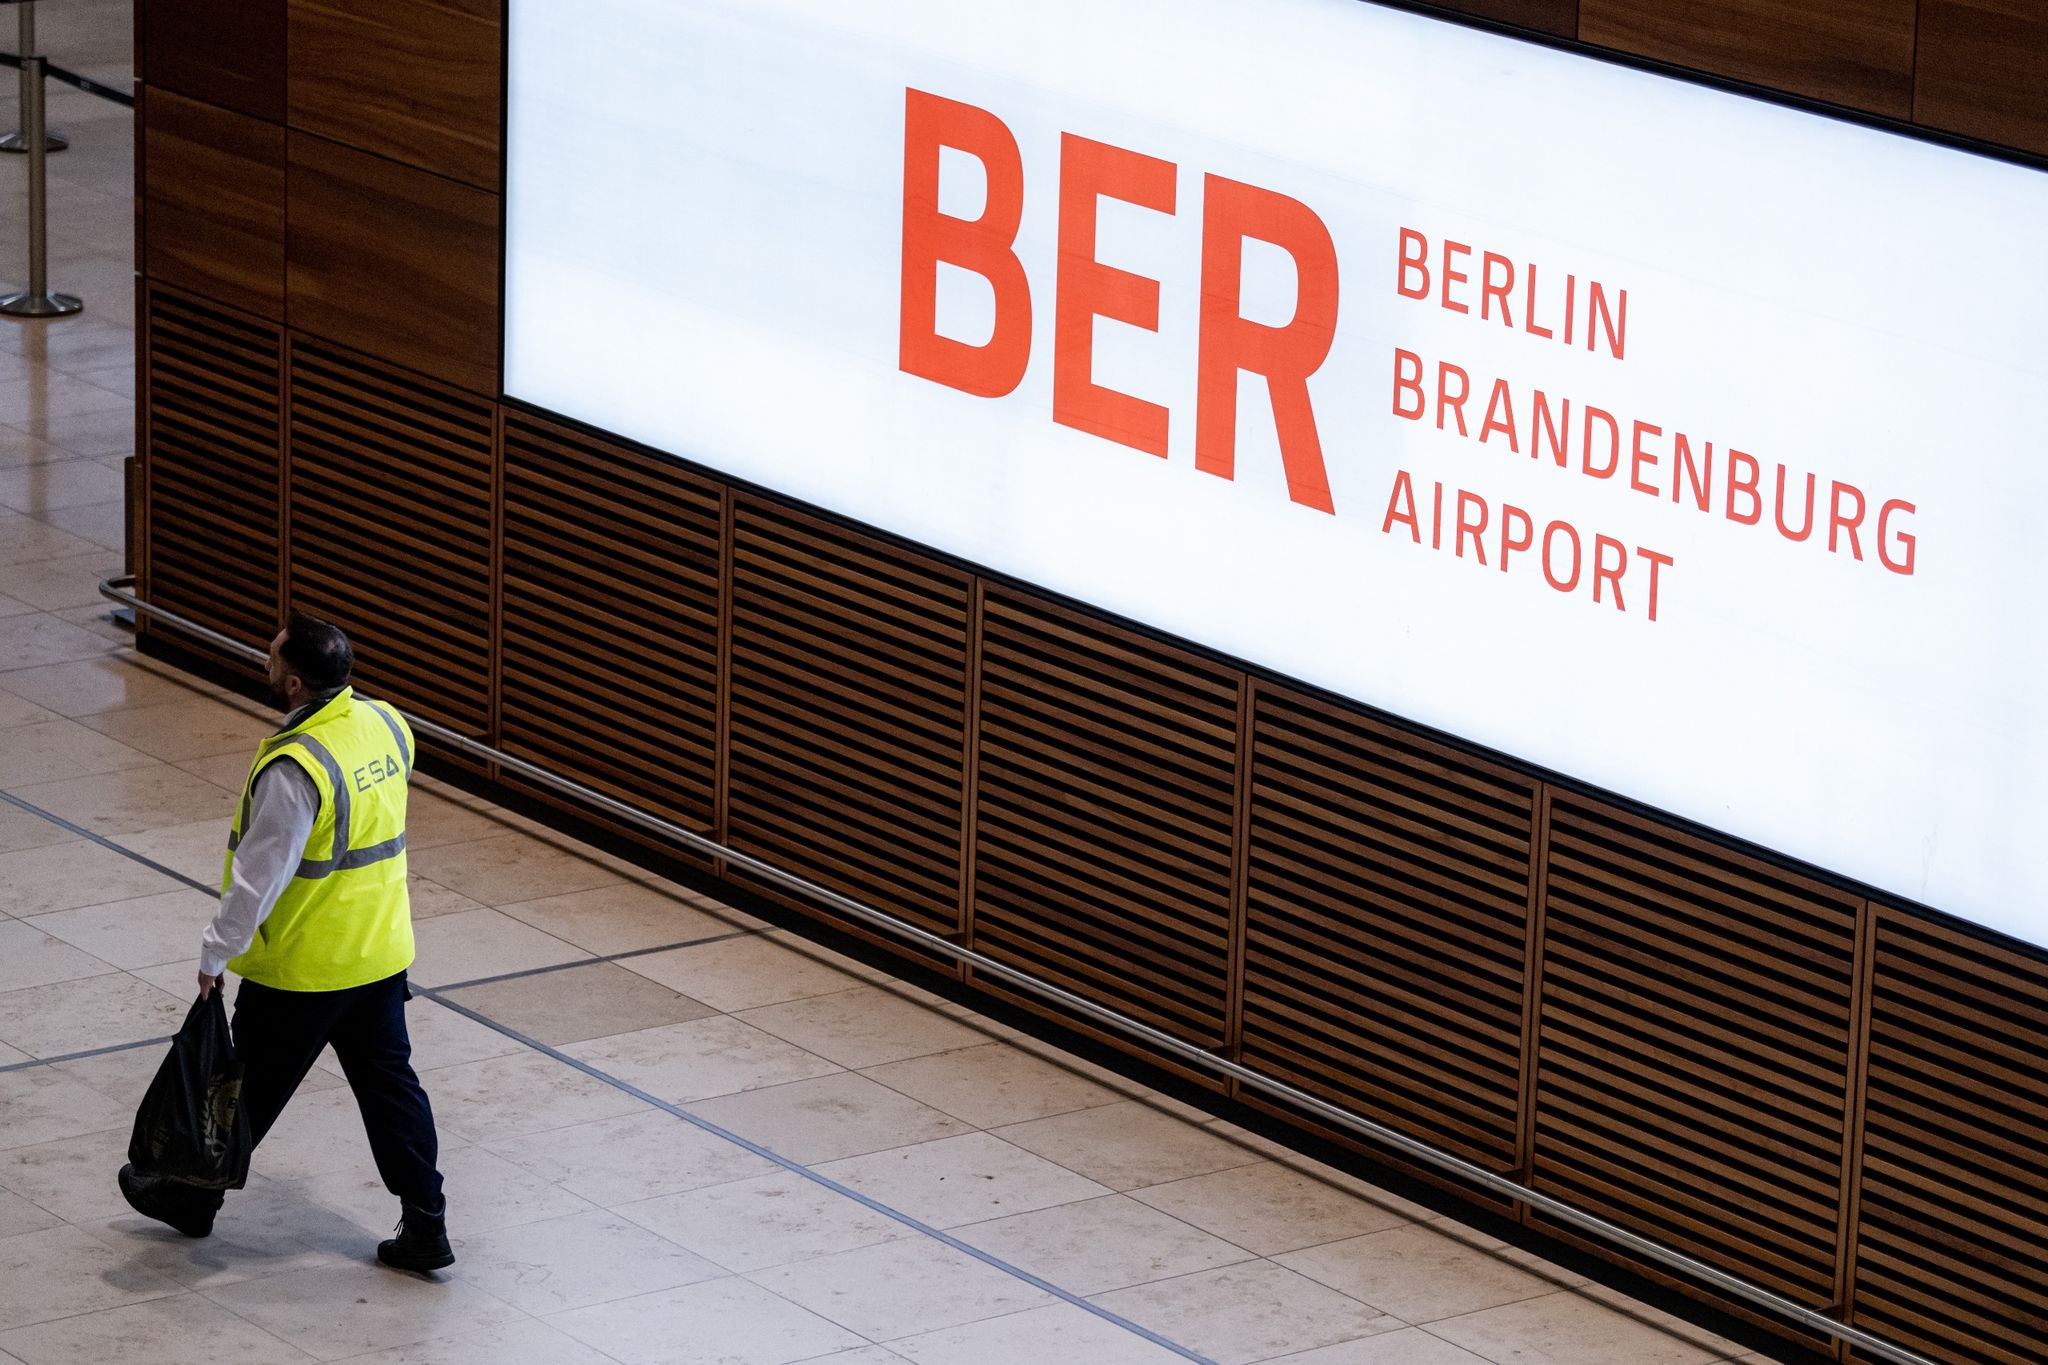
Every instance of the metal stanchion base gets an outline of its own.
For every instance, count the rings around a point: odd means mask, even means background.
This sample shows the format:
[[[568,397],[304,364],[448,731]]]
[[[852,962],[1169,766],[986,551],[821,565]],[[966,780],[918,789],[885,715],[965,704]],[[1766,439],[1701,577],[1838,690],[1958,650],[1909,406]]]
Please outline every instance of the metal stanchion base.
[[[33,294],[27,291],[21,291],[0,299],[0,314],[28,318],[48,318],[66,316],[80,312],[84,306],[79,298],[61,293]]]
[[[29,145],[21,132],[16,131],[0,135],[0,152],[21,154],[27,151]],[[46,150],[51,153],[60,152],[68,148],[69,140],[65,136],[53,132],[46,134],[45,141]]]

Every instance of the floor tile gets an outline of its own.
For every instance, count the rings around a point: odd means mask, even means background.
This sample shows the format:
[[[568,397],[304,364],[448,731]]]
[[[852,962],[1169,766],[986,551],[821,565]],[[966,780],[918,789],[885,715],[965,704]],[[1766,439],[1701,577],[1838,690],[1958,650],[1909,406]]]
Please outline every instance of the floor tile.
[[[616,1207],[671,1194],[750,1178],[779,1170],[774,1164],[733,1143],[706,1132],[661,1110],[648,1111],[492,1143],[491,1150],[539,1177],[604,1207]]]
[[[80,837],[63,827],[35,813],[6,802],[0,802],[0,854],[72,842]],[[0,898],[0,911],[4,911],[5,901]]]
[[[132,1122],[135,1108],[104,1095],[48,1066],[0,1072],[0,1150],[28,1146],[119,1127]]]
[[[91,552],[95,548],[91,543],[32,517],[8,510],[0,510],[0,566],[34,562]],[[0,424],[0,467],[14,467],[26,462],[18,456],[29,449],[50,450],[47,444],[15,428]],[[74,654],[60,654],[44,657],[25,657],[11,649],[0,648],[0,657],[16,668],[27,668],[85,656]]]
[[[414,922],[486,908],[477,902],[419,876],[415,871],[409,874],[408,887],[411,913]]]
[[[249,769],[253,760],[253,745],[238,744],[227,750],[174,761],[175,767],[235,797],[237,801],[246,786]]]
[[[492,813],[449,799],[415,781],[409,793],[406,825],[409,850],[415,854],[426,849],[504,835],[505,828]]]
[[[175,1284],[151,1272],[134,1267],[114,1251],[77,1228],[60,1227],[0,1241],[0,1284],[7,1285],[7,1293],[0,1296],[0,1331],[163,1297],[179,1292]]]
[[[244,766],[253,759],[257,745],[278,728],[274,715],[257,716],[212,698],[196,698],[102,712],[83,719],[80,723],[162,761],[177,762],[245,749]]]
[[[1664,1309],[1631,1298],[1623,1292],[1601,1284],[1588,1282],[1576,1291],[1583,1297],[1618,1311],[1633,1319],[1706,1350],[1718,1357],[1746,1354],[1746,1348],[1739,1343],[1711,1332]]]
[[[801,1175],[776,1169],[772,1174],[619,1206],[618,1213],[732,1270],[746,1272],[922,1235],[906,1224]]]
[[[1420,1328],[1405,1328],[1361,1339],[1274,1358],[1268,1365],[1495,1365],[1491,1361],[1471,1353]]]
[[[460,1280],[433,1280],[395,1273],[380,1266],[339,1265],[319,1267],[205,1291],[214,1301],[320,1359],[332,1360],[520,1320],[518,1311]]]
[[[236,794],[205,782],[173,765],[158,765],[25,787],[12,794],[102,836],[117,838],[128,834],[186,824],[205,818],[219,819],[224,831],[235,806]],[[0,639],[0,653],[4,653],[6,643]]]
[[[1559,1292],[1429,1324],[1429,1332],[1499,1365],[1692,1365],[1726,1358],[1730,1351],[1702,1346],[1571,1291]]]
[[[914,1365],[1044,1365],[1048,1362],[1085,1362],[1089,1365],[1165,1365],[1186,1360],[1184,1356],[1119,1325],[1070,1303],[1057,1304],[896,1341],[891,1348]]]
[[[96,589],[99,582],[122,574],[123,568],[120,552],[93,545],[86,553],[16,563],[0,569],[0,585],[12,597],[44,612],[100,604],[103,600]],[[0,477],[21,471],[0,471]]]
[[[45,414],[17,419],[12,423],[17,429],[39,438],[75,456],[92,457],[133,453],[135,445],[135,421],[132,404],[117,395],[109,395],[123,403],[122,407],[106,410],[84,411],[51,411]]]
[[[63,1225],[62,1219],[29,1200],[8,1190],[0,1189],[0,1240]]]
[[[12,693],[0,692],[0,745],[8,741],[7,731],[18,727],[41,724],[64,720],[61,716]],[[12,598],[0,600],[0,617],[18,615],[21,611],[35,610],[12,602]]]
[[[229,825],[226,820],[210,819],[122,836],[119,841],[123,848],[210,887],[216,887],[222,882]]]
[[[1120,1190],[1156,1185],[1259,1162],[1260,1158],[1237,1144],[1140,1101],[1125,1101],[1001,1128],[1000,1135],[1006,1140],[1108,1186]]]
[[[219,897],[189,889],[180,889],[142,898],[40,914],[27,923],[123,970],[197,959],[203,931],[219,909]]]
[[[965,1133],[970,1125],[852,1073],[841,1073],[691,1104],[691,1112],[796,1162],[815,1164]]]
[[[729,1277],[565,1313],[551,1319],[551,1324],[626,1365],[789,1365],[865,1344],[858,1336],[745,1280]]]
[[[1089,1295],[1251,1260],[1251,1253],[1120,1194],[1052,1207],[952,1229],[961,1240],[1074,1293]]]
[[[1118,1101],[1122,1096],[1093,1080],[1000,1041],[862,1069],[862,1075],[980,1127],[993,1128]]]
[[[641,1102],[614,1087],[543,1056],[531,1052],[441,1068],[434,1073],[429,1092],[442,1131],[483,1143],[556,1129],[642,1110]]]
[[[758,925],[759,921],[704,898],[624,881],[612,886],[501,906],[504,913],[600,956],[631,952],[729,933]]]
[[[0,920],[0,992],[103,974],[115,970],[113,966],[52,935],[32,921]]]
[[[488,1150],[465,1144],[440,1149],[437,1163],[443,1176],[451,1237],[466,1237],[592,1211],[591,1203],[551,1184]],[[399,1200],[387,1190],[372,1164],[366,1162],[289,1183],[290,1190],[298,1197],[329,1210],[369,1234],[371,1241],[388,1236],[399,1215]]]
[[[112,974],[0,993],[0,1040],[34,1057],[50,1057],[174,1034],[182,1023],[187,1007],[146,983],[126,974]]]
[[[354,1094],[342,1087],[315,1093],[295,1093],[252,1157],[252,1169],[274,1181],[292,1181],[337,1171],[374,1170],[373,1161]]]
[[[1057,1302],[1052,1296],[1007,1273],[930,1238],[915,1237],[753,1272],[750,1278],[777,1293],[876,1342],[885,1342]]]
[[[411,980],[428,987],[489,977],[589,958],[589,954],[490,908],[429,918],[414,925],[418,957],[410,970]]]
[[[114,1180],[114,1174],[125,1161],[132,1130],[132,1112],[122,1117],[117,1127],[0,1151],[0,1185],[72,1224],[88,1224],[129,1212]]]
[[[986,1133],[971,1133],[825,1164],[817,1168],[819,1173],[933,1226],[943,1229],[1110,1194],[1109,1189]]]
[[[1243,1365],[1287,1352],[1329,1345],[1400,1328],[1406,1324],[1271,1262],[1255,1261],[1093,1296],[1090,1300],[1216,1361],[1221,1365]]]
[[[46,721],[0,729],[0,787],[12,790],[36,784],[150,765],[150,757],[74,721],[55,717]]]
[[[78,717],[126,707],[142,707],[190,700],[206,694],[198,682],[186,680],[153,661],[145,661],[131,652],[116,656],[102,655],[74,662],[34,668],[20,668],[0,674],[0,689],[19,695],[62,715]]]
[[[18,919],[83,906],[94,906],[178,890],[180,884],[163,873],[94,842],[76,839],[65,844],[0,853],[0,908]]]
[[[853,988],[861,984],[859,978],[806,954],[782,934],[763,934],[632,958],[620,964],[719,1010],[735,1011]]]
[[[118,553],[125,549],[127,535],[128,511],[125,499],[117,498],[108,501],[54,508],[43,514],[45,520],[59,529],[101,547]]]
[[[424,1343],[396,1348],[351,1360],[350,1365],[617,1365],[612,1358],[584,1345],[549,1324],[526,1320]]]
[[[1400,1226],[1408,1220],[1404,1215],[1278,1163],[1266,1162],[1131,1192],[1134,1198],[1260,1255],[1272,1255]]]
[[[182,1365],[292,1365],[311,1357],[198,1294],[187,1293],[119,1308],[109,1309],[0,1334],[0,1346],[29,1365]]]
[[[489,906],[524,901],[593,888],[622,880],[618,874],[604,867],[585,862],[545,841],[525,834],[514,833],[422,850],[410,860],[412,866],[429,879]]]
[[[107,642],[86,630],[43,613],[0,619],[0,658],[18,669],[95,657],[106,652]],[[66,536],[65,540],[74,546],[86,546],[85,542]],[[6,551],[0,548],[0,563],[6,562]]]
[[[132,1114],[167,1052],[168,1044],[151,1044],[50,1065],[45,1069],[89,1088],[127,1107]]]
[[[1407,1321],[1425,1323],[1554,1292],[1556,1286],[1430,1225],[1413,1224],[1274,1257],[1279,1263]]]
[[[124,1207],[117,1215],[82,1225],[92,1236],[126,1256],[130,1262],[189,1288],[203,1289],[360,1260],[373,1249],[375,1238],[333,1212],[306,1202],[288,1187],[252,1176],[247,1188],[229,1193],[208,1238],[194,1240]]]
[[[124,610],[104,600],[96,599],[92,604],[54,609],[48,613],[51,617],[86,630],[116,649],[134,645],[135,633],[132,617]]]
[[[405,1007],[408,1034],[412,1048],[412,1066],[424,1077],[445,1068],[485,1059],[518,1054],[527,1051],[521,1043],[418,994]],[[330,1057],[323,1065],[339,1076],[339,1066]],[[431,1094],[435,1083],[429,1079],[425,1082]]]
[[[725,1269],[612,1212],[592,1211],[459,1239],[454,1275],[537,1317],[668,1289],[726,1275]]]
[[[666,1102],[681,1103],[767,1087],[824,1075],[838,1070],[837,1066],[733,1018],[716,1015],[689,1022],[659,1027],[573,1045],[562,1050]]]
[[[614,964],[599,963],[449,992],[449,998],[543,1043],[559,1046],[703,1018],[717,1011]]]
[[[902,999],[884,987],[864,986],[853,989],[749,1010],[735,1017],[849,1068],[867,1067],[971,1046],[987,1040],[983,1034],[925,1006]]]

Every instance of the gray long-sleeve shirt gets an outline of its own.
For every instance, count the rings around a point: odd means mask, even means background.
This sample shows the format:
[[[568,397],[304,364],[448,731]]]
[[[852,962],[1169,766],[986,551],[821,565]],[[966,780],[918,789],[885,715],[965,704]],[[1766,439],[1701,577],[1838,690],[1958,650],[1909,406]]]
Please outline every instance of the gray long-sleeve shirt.
[[[252,793],[249,818],[234,856],[230,879],[222,895],[218,912],[203,932],[199,971],[218,977],[230,959],[248,950],[259,928],[289,884],[299,866],[319,812],[320,795],[311,778],[293,761],[274,761],[261,771]]]

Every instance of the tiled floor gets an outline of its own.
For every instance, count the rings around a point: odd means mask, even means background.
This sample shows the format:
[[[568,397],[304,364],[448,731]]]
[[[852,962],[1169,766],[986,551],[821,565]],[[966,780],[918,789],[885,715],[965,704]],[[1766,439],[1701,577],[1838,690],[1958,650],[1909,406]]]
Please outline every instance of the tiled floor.
[[[200,926],[242,763],[272,718],[246,703],[133,654],[92,586],[121,567],[120,463],[130,437],[129,129],[122,110],[56,89],[52,117],[75,141],[53,168],[56,282],[88,297],[85,317],[33,326],[0,320],[0,794],[0,1052],[0,1365],[253,1365],[314,1359],[409,1365],[747,1365],[1285,1360],[1295,1365],[1677,1365],[1758,1357],[1047,1047],[431,781],[418,782],[411,832],[423,995],[410,1008],[418,1061],[438,1113],[459,1263],[435,1280],[390,1273],[371,1259],[396,1207],[377,1183],[350,1094],[332,1066],[314,1072],[207,1241],[187,1241],[128,1212],[113,1186],[137,1098],[188,1003]],[[20,161],[0,158],[0,280],[20,239]]]

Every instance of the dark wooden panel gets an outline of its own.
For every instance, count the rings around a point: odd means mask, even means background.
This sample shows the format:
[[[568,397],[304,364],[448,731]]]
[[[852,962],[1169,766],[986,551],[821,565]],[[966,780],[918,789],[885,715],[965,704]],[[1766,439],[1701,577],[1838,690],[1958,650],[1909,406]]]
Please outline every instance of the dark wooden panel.
[[[290,0],[288,105],[290,126],[493,191],[499,186],[499,126],[502,65],[499,3],[494,0]]]
[[[328,339],[475,392],[495,396],[498,387],[499,249],[498,196],[308,135],[292,132],[289,139],[287,308],[291,330]]]
[[[722,511],[720,489],[687,473],[675,459],[601,441],[523,414],[507,412],[504,429],[501,748],[700,833],[712,828],[715,787]]]
[[[977,949],[1204,1047],[1221,1048],[1226,1041],[1241,677],[1190,653],[1018,593],[990,589],[985,597],[976,828],[974,934]]]
[[[276,321],[284,316],[285,132],[279,126],[157,89],[141,101],[145,204],[148,226],[144,268],[148,277]]]
[[[1439,7],[1565,38],[1573,38],[1577,32],[1580,0],[1435,0]]]
[[[286,67],[286,0],[138,0],[137,10],[138,69],[145,83],[275,123],[284,122]]]
[[[366,690],[462,732],[483,738],[489,730],[490,571],[493,491],[492,408],[485,402],[311,339],[291,339],[289,431],[291,468],[290,605],[328,618],[349,631],[358,652],[358,675]]]
[[[282,430],[280,393],[281,333],[273,324],[158,289],[147,293],[145,474],[151,520],[146,576],[149,599],[253,647],[266,648],[281,621],[279,555]],[[261,671],[223,654],[236,671],[252,675]]]
[[[962,572],[767,502],[741,497],[735,511],[732,586],[728,819],[730,845],[939,934],[960,932],[969,580]]]
[[[1579,36],[1583,41],[1854,108],[1900,118],[1911,117],[1916,0],[1835,0],[1818,5],[1796,0],[1699,0],[1685,4],[1647,4],[1640,0],[1580,0]]]
[[[1881,910],[1878,919],[1853,1321],[1942,1361],[2011,1365],[2048,1360],[2048,964],[2019,946],[1997,944],[1901,911]]]
[[[1557,793],[1551,803],[1533,1175],[1535,1187],[1813,1307],[1829,1306],[1836,1296],[1858,898],[1582,797]]]
[[[1530,895],[1534,781],[1292,691],[1261,688],[1255,710],[1242,1061],[1356,1112],[1505,1174],[1517,1165],[1524,1017],[1524,974]]]
[[[1920,123],[2048,155],[2048,7],[2039,0],[1921,0],[1916,58],[1913,115]]]

